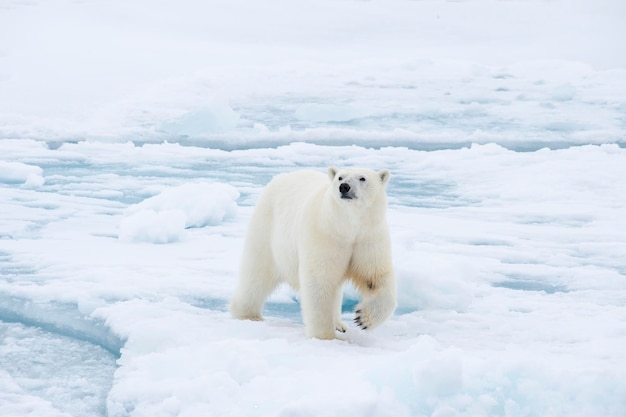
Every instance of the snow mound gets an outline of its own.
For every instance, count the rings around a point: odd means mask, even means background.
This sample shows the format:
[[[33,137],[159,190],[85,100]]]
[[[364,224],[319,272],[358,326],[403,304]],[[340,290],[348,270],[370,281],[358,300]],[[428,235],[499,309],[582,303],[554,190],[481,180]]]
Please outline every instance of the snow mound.
[[[27,186],[36,187],[42,186],[45,182],[43,175],[43,170],[38,166],[30,165],[19,162],[12,162],[0,161],[0,183],[17,184],[22,183]]]
[[[119,239],[125,241],[160,243],[169,243],[179,241],[187,228],[192,228],[216,225],[228,218],[233,217],[237,209],[236,201],[239,197],[239,192],[232,186],[221,183],[199,183],[195,184],[187,184],[167,189],[159,194],[130,207],[120,224]]]

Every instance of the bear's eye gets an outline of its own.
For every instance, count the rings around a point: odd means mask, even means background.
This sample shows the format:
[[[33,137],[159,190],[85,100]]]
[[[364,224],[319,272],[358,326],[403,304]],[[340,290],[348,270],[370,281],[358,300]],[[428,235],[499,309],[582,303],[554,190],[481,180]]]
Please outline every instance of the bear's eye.
[[[338,180],[341,181],[344,179],[340,176],[339,178],[338,176]]]
[[[367,180],[363,177],[361,177],[360,180],[361,182],[365,182]]]

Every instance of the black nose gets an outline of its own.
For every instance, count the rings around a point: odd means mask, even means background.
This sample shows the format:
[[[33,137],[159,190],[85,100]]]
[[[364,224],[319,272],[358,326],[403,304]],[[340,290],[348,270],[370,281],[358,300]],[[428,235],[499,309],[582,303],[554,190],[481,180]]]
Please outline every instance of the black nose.
[[[339,189],[342,194],[344,194],[350,191],[350,187],[349,184],[345,183],[341,183],[343,184],[340,184]]]

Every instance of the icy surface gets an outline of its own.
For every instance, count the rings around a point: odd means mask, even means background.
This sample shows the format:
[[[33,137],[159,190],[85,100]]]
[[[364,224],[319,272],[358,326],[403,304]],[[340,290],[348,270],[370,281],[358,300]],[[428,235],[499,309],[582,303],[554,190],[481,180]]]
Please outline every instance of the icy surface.
[[[0,417],[333,416],[496,416],[623,417],[626,413],[626,50],[626,3],[619,0],[434,1],[264,1],[229,0],[161,2],[7,0],[0,3]],[[399,307],[389,322],[370,333],[352,327],[337,341],[306,340],[296,294],[282,286],[266,304],[264,323],[230,320],[226,307],[235,284],[245,229],[262,187],[276,174],[306,167],[324,171],[330,165],[391,169],[388,212],[399,291]],[[344,290],[343,318],[349,323],[359,294],[349,285]]]
[[[2,320],[36,326],[74,340],[88,342],[109,365],[111,354],[119,356],[111,390],[106,393],[106,415],[367,415],[622,415],[626,406],[626,364],[624,353],[626,313],[626,221],[623,215],[626,181],[626,151],[613,144],[521,153],[493,145],[430,152],[395,148],[374,149],[296,144],[278,148],[228,152],[169,144],[136,146],[128,144],[68,143],[51,150],[42,142],[4,140],[3,158],[41,167],[46,182],[37,189],[11,182],[2,187],[2,275],[0,301]],[[245,226],[261,187],[272,175],[299,167],[323,168],[329,160],[339,164],[391,168],[389,217],[399,284],[400,304],[396,315],[377,331],[368,334],[351,327],[341,341],[325,342],[305,339],[294,293],[283,287],[271,298],[264,323],[232,321],[225,310],[234,285]],[[195,196],[208,214],[224,207],[224,200],[201,194],[214,186],[234,198],[233,187],[241,191],[233,216],[183,229],[180,239],[162,245],[160,241],[131,242],[118,238],[118,227],[131,218],[128,214],[147,201],[179,202],[183,213]],[[95,399],[67,409],[55,405],[78,390],[93,392],[98,381],[85,379],[56,393],[24,383],[25,376],[46,383],[33,367],[4,367],[3,381],[13,394],[4,397],[5,407],[42,407],[42,415],[76,414],[81,407],[97,410]],[[46,360],[67,355],[65,347],[40,353],[34,348],[26,353],[14,352],[25,365],[37,354]],[[21,325],[7,329],[25,350],[34,331]],[[345,318],[348,322],[358,293],[346,287]],[[72,378],[86,369],[67,367],[59,371]],[[160,229],[165,225],[144,223],[143,230]],[[173,191],[177,199],[163,198]],[[178,221],[164,217],[162,223]]]
[[[83,416],[87,417],[106,415],[106,394],[111,388],[115,367],[115,357],[101,348],[75,338],[61,336],[57,333],[51,333],[36,327],[28,327],[20,324],[4,323],[0,322],[0,408],[3,416]]]

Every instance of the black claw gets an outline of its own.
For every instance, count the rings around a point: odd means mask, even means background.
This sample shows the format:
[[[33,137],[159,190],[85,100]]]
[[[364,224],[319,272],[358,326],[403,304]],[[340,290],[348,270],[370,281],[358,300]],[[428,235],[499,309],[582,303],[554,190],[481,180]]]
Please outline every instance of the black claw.
[[[369,327],[367,326],[363,326],[362,329],[365,330]]]
[[[360,314],[362,312],[360,309],[358,310],[355,311],[356,314]]]

